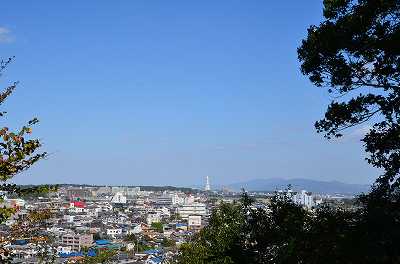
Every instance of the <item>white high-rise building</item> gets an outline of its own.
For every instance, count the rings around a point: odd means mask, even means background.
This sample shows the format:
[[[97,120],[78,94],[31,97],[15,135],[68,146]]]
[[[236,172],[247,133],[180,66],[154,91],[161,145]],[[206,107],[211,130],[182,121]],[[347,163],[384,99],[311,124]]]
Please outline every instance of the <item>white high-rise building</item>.
[[[311,192],[308,192],[304,190],[301,191],[292,196],[292,198],[293,202],[299,205],[301,205],[309,209],[311,209],[314,205],[315,207],[315,203]]]
[[[212,189],[210,187],[209,176],[206,176],[206,180],[205,191],[209,191]]]

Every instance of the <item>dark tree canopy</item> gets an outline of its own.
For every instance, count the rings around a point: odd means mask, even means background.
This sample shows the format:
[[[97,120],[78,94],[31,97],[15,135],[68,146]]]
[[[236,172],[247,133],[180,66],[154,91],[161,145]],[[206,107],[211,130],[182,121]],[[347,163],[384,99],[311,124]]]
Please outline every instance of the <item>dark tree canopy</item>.
[[[396,0],[324,0],[324,8],[323,13],[325,20],[317,26],[311,26],[308,30],[308,36],[302,43],[298,50],[298,56],[301,63],[301,70],[316,86],[327,87],[328,91],[335,98],[328,107],[324,119],[316,122],[315,126],[318,132],[324,133],[327,138],[342,136],[342,131],[350,127],[364,123],[371,125],[371,129],[367,133],[362,140],[366,151],[370,154],[367,159],[370,164],[386,171],[378,180],[378,184],[387,187],[396,188],[400,183],[398,179],[400,168],[400,1]]]
[[[213,211],[210,222],[190,243],[182,245],[176,262],[180,264],[225,264],[230,263],[235,264],[250,263],[259,264],[304,264],[357,264],[400,263],[400,256],[398,248],[398,242],[400,238],[400,230],[398,222],[400,218],[400,208],[399,197],[393,201],[393,196],[387,197],[374,191],[373,195],[367,195],[360,198],[358,202],[358,207],[353,210],[348,210],[341,208],[333,208],[324,204],[313,211],[307,210],[295,204],[285,195],[275,194],[267,208],[257,208],[245,194],[241,202],[232,204],[222,204]]]

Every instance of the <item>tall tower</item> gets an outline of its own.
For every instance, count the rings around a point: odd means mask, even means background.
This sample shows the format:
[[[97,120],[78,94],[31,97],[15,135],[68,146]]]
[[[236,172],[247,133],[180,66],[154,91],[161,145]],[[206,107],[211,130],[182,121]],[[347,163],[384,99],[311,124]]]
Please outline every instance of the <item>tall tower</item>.
[[[205,191],[210,191],[211,190],[209,181],[209,177],[207,176],[206,175],[206,180]]]

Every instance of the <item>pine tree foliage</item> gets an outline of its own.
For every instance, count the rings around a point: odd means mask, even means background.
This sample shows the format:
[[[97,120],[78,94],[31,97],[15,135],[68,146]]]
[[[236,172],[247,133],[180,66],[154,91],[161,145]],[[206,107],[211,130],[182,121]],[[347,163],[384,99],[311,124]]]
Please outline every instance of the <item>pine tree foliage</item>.
[[[346,129],[357,125],[364,124],[368,131],[362,140],[366,151],[369,155],[367,161],[374,166],[384,170],[384,174],[378,179],[378,184],[386,188],[397,188],[400,184],[399,176],[400,168],[400,22],[400,1],[396,0],[324,0],[324,21],[317,26],[311,26],[308,30],[308,36],[302,43],[298,50],[298,56],[301,63],[301,70],[317,87],[325,87],[334,98],[328,107],[324,118],[314,124],[318,132],[324,133],[327,138],[340,137]]]

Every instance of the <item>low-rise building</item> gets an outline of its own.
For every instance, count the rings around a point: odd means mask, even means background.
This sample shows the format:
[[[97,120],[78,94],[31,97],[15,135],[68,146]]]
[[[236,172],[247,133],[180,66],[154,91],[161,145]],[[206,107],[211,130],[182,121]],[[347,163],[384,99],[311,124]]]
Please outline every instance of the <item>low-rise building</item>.
[[[156,212],[151,212],[147,214],[146,221],[148,225],[150,225],[155,222],[160,222],[161,220],[160,214]]]
[[[195,215],[204,216],[207,214],[206,205],[202,203],[193,203],[189,204],[184,204],[180,207],[178,209],[178,214],[184,219],[189,219],[187,218],[191,215]]]
[[[93,235],[91,234],[80,234],[68,233],[70,234],[65,234],[61,235],[61,240],[60,238],[61,246],[66,247],[71,247],[72,252],[73,251],[79,251],[84,247],[88,248],[88,247],[92,246],[93,242]]]
[[[188,229],[193,229],[197,230],[201,228],[202,221],[202,217],[199,215],[189,215],[188,218]]]
[[[106,228],[106,234],[114,238],[118,236],[122,235],[122,228],[115,226],[111,226]]]

